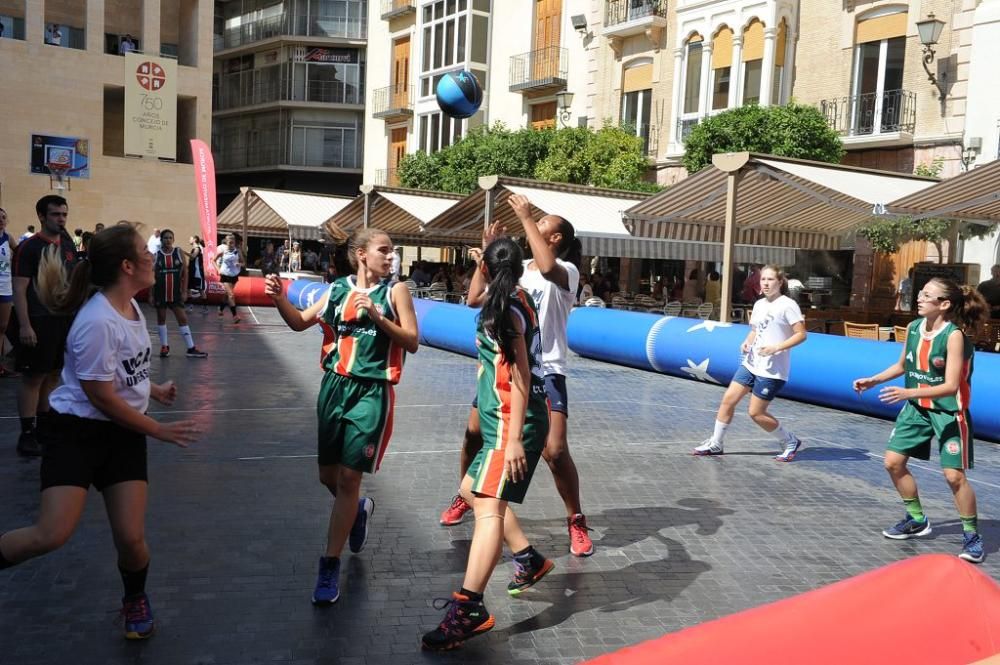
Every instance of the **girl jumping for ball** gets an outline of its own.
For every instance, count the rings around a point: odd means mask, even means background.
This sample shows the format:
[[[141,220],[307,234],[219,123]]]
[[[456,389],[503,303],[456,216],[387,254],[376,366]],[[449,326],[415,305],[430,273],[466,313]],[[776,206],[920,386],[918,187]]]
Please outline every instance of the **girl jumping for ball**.
[[[884,464],[906,508],[906,516],[899,522],[883,531],[884,537],[901,540],[925,536],[931,533],[931,526],[922,509],[916,483],[907,466],[909,457],[929,460],[932,438],[937,438],[941,467],[952,492],[963,527],[964,543],[959,557],[978,564],[985,558],[982,536],[978,533],[976,497],[965,470],[973,468],[973,434],[969,412],[974,346],[965,331],[973,330],[989,311],[986,302],[976,290],[947,279],[936,278],[929,281],[917,296],[917,312],[922,317],[911,323],[898,361],[875,376],[855,380],[853,386],[858,393],[900,376],[905,376],[905,387],[891,386],[881,389],[879,397],[883,403],[894,404],[906,400],[890,436]]]
[[[170,229],[163,229],[160,235],[161,246],[154,256],[154,268],[156,282],[151,292],[151,300],[157,312],[157,328],[161,344],[159,356],[166,359],[170,350],[166,320],[168,308],[172,310],[186,345],[186,356],[190,358],[206,358],[208,354],[198,349],[195,344],[188,322],[184,305],[188,297],[188,272],[185,260],[180,249],[174,246],[174,234]]]
[[[542,578],[555,566],[530,546],[508,502],[522,503],[545,444],[550,425],[541,356],[541,335],[537,311],[531,296],[517,285],[524,269],[520,247],[508,238],[500,238],[487,245],[479,269],[490,285],[478,320],[476,341],[480,365],[477,387],[479,423],[483,444],[472,461],[460,487],[461,496],[472,506],[476,521],[463,586],[445,603],[449,610],[439,626],[422,637],[425,649],[447,650],[491,629],[496,623],[483,604],[483,594],[506,541],[514,556],[516,575],[507,592],[516,595]]]
[[[317,403],[319,476],[335,499],[328,527],[325,555],[320,558],[318,578],[312,598],[315,605],[330,605],[339,599],[340,556],[346,541],[352,553],[362,552],[368,537],[368,523],[376,505],[370,497],[359,497],[362,475],[378,471],[393,429],[394,385],[399,383],[405,352],[414,353],[418,350],[418,327],[410,293],[404,284],[384,281],[391,269],[392,242],[386,232],[370,228],[357,231],[349,241],[349,259],[358,274],[336,279],[316,304],[300,312],[284,296],[281,278],[274,274],[267,276],[265,290],[290,328],[299,332],[321,322],[326,332],[321,363],[324,370]]]
[[[764,297],[756,301],[752,311],[749,334],[740,347],[745,356],[724,395],[718,411],[713,435],[693,450],[694,454],[701,456],[723,454],[724,437],[738,404],[748,393],[752,393],[749,408],[749,415],[761,428],[775,436],[784,449],[774,459],[791,463],[803,443],[783,427],[777,419],[768,412],[768,407],[787,382],[790,370],[790,350],[805,341],[807,336],[804,318],[797,303],[787,295],[787,281],[783,272],[777,265],[767,265],[760,272],[760,286]]]
[[[218,315],[222,317],[228,305],[233,318],[233,323],[238,323],[242,320],[238,317],[234,294],[234,290],[243,267],[243,256],[234,234],[227,234],[224,239],[224,244],[217,246],[215,260],[219,271],[220,279],[226,294],[226,300],[219,305]]]

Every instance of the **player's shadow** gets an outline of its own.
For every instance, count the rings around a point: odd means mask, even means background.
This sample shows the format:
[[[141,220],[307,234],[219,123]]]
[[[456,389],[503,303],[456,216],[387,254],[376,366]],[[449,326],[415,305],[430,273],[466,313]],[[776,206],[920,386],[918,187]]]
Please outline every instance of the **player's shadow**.
[[[978,529],[983,538],[985,554],[994,554],[1000,551],[1000,520],[979,518],[978,523]],[[953,520],[932,522],[932,530],[931,539],[935,538],[939,535],[944,535],[951,539],[955,539],[956,545],[961,546],[961,538],[955,538],[963,533],[963,528],[960,520],[952,519]]]

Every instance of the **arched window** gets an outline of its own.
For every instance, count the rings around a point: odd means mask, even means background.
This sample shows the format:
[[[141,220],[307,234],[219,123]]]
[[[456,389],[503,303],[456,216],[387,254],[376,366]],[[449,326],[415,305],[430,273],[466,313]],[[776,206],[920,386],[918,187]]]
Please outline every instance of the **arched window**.
[[[682,114],[697,114],[699,110],[699,100],[701,84],[701,75],[703,51],[703,37],[697,33],[693,33],[686,42],[686,63],[684,77],[684,94],[682,108]]]
[[[712,55],[711,110],[726,109],[729,104],[729,92],[732,76],[733,31],[728,26],[724,26],[717,31],[713,40]]]
[[[764,27],[761,21],[754,18],[746,27],[743,32],[742,64],[743,70],[743,86],[742,101],[743,105],[760,103],[760,96],[761,76],[764,51]]]
[[[876,9],[861,16],[855,27],[855,52],[851,134],[867,134],[898,131],[908,96],[902,88],[905,57],[907,10],[906,6],[891,6]]]
[[[651,131],[651,105],[653,66],[651,58],[642,58],[626,64],[622,79],[622,94],[620,112],[620,123],[632,129],[643,141],[644,151],[648,151],[649,139]]]

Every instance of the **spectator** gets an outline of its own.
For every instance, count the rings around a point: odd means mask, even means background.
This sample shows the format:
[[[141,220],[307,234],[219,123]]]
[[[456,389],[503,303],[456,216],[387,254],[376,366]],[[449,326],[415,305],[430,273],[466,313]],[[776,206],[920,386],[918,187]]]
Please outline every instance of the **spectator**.
[[[289,270],[292,272],[298,272],[302,270],[302,253],[299,241],[293,241],[289,259]]]
[[[900,282],[897,291],[896,310],[903,312],[907,312],[911,311],[913,299],[913,277],[914,269],[911,267],[908,271],[907,277],[903,278]]]
[[[786,272],[786,276],[788,289],[788,294],[786,294],[798,303],[800,300],[801,294],[804,288],[804,284],[790,272]]]
[[[324,276],[324,282],[329,284],[334,282],[337,279],[338,275],[335,264],[332,262],[327,265]]]
[[[160,235],[160,231],[158,228],[154,228],[152,233],[147,242],[147,248],[149,253],[155,256],[161,247]]]
[[[394,247],[391,255],[390,281],[399,281],[400,277],[401,259],[397,249]]]
[[[430,282],[430,276],[425,271],[423,262],[418,261],[414,266],[411,276],[412,281],[419,286],[427,286]]]
[[[119,54],[124,56],[128,53],[132,52],[136,50],[136,44],[130,34],[126,34],[124,38],[120,41],[119,48]]]
[[[696,268],[690,271],[688,278],[685,282],[682,291],[682,302],[689,303],[700,303],[702,300],[702,294],[701,287],[699,283],[700,273]]]
[[[73,240],[75,248],[77,252],[81,251],[82,247],[83,233],[82,229],[78,228],[74,230],[74,235]]]
[[[760,277],[761,273],[759,265],[753,264],[747,277],[743,284],[741,295],[743,302],[754,304],[761,294],[761,290]]]
[[[717,306],[721,304],[721,276],[719,272],[713,270],[708,274],[708,278],[705,285],[705,301]]]
[[[93,233],[95,234],[99,233],[104,230],[105,226],[103,223],[97,223],[96,225],[95,223],[95,228]]]
[[[651,294],[654,299],[658,300],[662,300],[664,297],[664,283],[662,277],[658,277],[654,283],[652,287]]]
[[[62,34],[59,28],[56,24],[49,24],[46,32],[45,43],[49,45],[58,46],[62,46]]]
[[[261,268],[262,276],[266,277],[270,274],[275,274],[279,272],[279,266],[278,257],[275,251],[274,243],[271,241],[267,241],[261,260]]]
[[[592,287],[586,274],[580,274],[580,281],[577,296],[577,301],[579,304],[583,304],[595,295]]]
[[[992,265],[991,272],[991,279],[985,281],[979,284],[978,290],[987,302],[990,308],[990,316],[995,319],[1000,318],[1000,264]]]
[[[35,234],[35,225],[27,225],[27,231],[20,236],[18,240],[19,243],[23,242]]]
[[[90,232],[84,232],[81,237],[81,244],[77,251],[77,259],[82,259],[87,257],[90,243],[95,234]]]

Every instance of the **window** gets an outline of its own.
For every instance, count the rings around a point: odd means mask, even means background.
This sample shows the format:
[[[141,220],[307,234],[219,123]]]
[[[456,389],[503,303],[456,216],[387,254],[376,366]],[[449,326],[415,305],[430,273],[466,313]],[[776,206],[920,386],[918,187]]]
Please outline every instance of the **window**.
[[[684,89],[683,114],[691,114],[699,112],[699,100],[701,81],[701,72],[703,51],[700,39],[696,42],[689,42],[687,50],[687,58]]]
[[[87,18],[87,2],[78,0],[47,0],[44,4],[43,40],[46,45],[86,50],[86,37],[84,28]]]
[[[729,105],[729,95],[731,79],[733,46],[733,31],[727,27],[723,27],[718,30],[713,41],[712,59],[711,100],[711,110],[727,109]]]
[[[165,56],[176,57],[180,66],[197,66],[198,46],[197,42],[199,15],[198,3],[191,0],[159,0],[160,10],[160,53]],[[113,4],[106,1],[106,6]],[[141,10],[137,15],[141,17]]]
[[[753,19],[743,32],[742,65],[743,69],[742,90],[741,104],[755,104],[760,103],[761,93],[762,68],[765,44],[764,35],[764,26],[759,20]]]
[[[346,104],[364,104],[364,61],[360,51],[356,49],[336,48],[320,48],[306,47],[293,54],[295,61],[292,74],[292,100]]]
[[[744,62],[742,105],[746,105],[759,103],[760,99],[762,60],[758,59]]]
[[[904,96],[902,88],[905,51],[905,37],[902,36],[859,44],[856,49],[855,82],[852,109],[852,132],[859,134],[896,130],[900,123]]]
[[[456,142],[464,136],[464,120],[451,118],[442,113],[438,112],[420,116],[419,123],[419,142],[420,150],[429,153],[433,153]]]
[[[308,10],[308,29],[304,34],[333,37],[341,37],[364,38],[366,34],[367,0],[310,0]]]
[[[650,131],[651,89],[623,93],[621,103],[620,124],[631,128],[637,136],[643,139],[643,151],[647,153],[649,149]]]
[[[533,105],[530,108],[530,127],[535,130],[555,129],[556,125],[556,102],[552,101]]]
[[[711,107],[713,110],[724,109],[728,107],[728,103],[731,67],[727,67],[713,69],[712,99],[712,103]]]
[[[106,156],[124,157],[124,87],[110,86],[105,86],[103,90],[103,139],[102,154]]]
[[[487,59],[489,16],[470,12],[468,0],[441,0],[426,4],[422,9],[421,38],[421,66],[419,88],[420,96],[425,98],[433,95],[435,87],[442,74],[463,67],[467,68],[470,61],[486,65]],[[485,77],[479,77],[480,84],[485,85]]]

